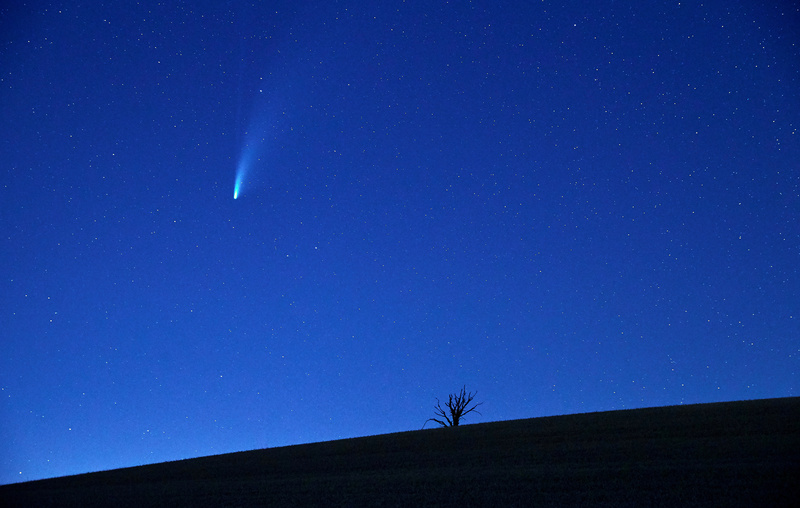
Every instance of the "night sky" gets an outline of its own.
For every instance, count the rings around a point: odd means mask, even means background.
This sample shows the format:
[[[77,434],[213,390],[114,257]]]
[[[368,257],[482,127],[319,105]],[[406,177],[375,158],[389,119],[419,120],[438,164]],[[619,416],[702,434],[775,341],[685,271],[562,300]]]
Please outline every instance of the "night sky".
[[[439,399],[466,386],[483,404],[464,424],[627,408],[799,395],[800,351],[800,11],[790,2],[408,0],[299,2],[32,2],[0,11],[0,484],[235,451],[420,429]],[[234,201],[237,170],[243,183]]]

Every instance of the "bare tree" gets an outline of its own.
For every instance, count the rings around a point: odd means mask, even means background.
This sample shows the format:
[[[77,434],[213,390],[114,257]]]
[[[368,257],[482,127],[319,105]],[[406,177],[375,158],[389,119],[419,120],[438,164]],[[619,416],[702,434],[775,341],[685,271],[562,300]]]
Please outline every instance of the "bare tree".
[[[429,421],[433,421],[444,427],[454,427],[458,426],[462,417],[474,411],[480,414],[475,408],[483,403],[477,403],[469,407],[477,392],[473,393],[467,393],[464,386],[459,394],[450,394],[448,402],[445,405],[446,409],[442,407],[437,397],[437,403],[434,407],[436,415],[442,418],[431,418],[427,420],[423,426]]]

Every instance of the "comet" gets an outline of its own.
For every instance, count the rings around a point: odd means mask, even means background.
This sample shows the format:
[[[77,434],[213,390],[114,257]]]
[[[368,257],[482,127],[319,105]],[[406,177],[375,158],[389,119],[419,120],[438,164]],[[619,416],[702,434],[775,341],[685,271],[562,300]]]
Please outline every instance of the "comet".
[[[238,199],[238,196],[241,185],[241,181],[237,175],[236,181],[235,182],[233,198],[234,200]]]
[[[233,196],[234,200],[238,199],[243,189],[248,174],[256,157],[256,148],[251,144],[246,144],[243,149],[241,155],[237,168],[236,173]]]
[[[283,113],[276,112],[277,105],[264,97],[255,108],[255,115],[250,119],[249,127],[243,134],[243,141],[241,146],[234,184],[233,197],[235,201],[245,194],[247,190],[254,182],[252,173],[254,169],[263,170],[262,157],[267,150],[268,139],[272,139],[280,129],[278,125],[282,122]]]

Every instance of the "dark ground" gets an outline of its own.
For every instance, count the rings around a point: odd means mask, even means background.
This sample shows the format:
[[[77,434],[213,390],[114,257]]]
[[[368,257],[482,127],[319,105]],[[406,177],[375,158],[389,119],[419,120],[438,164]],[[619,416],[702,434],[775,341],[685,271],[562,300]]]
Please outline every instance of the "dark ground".
[[[4,486],[0,486],[0,506],[144,507],[150,506],[474,506],[795,506],[800,480],[800,397],[654,408],[507,421],[392,434],[213,456]]]

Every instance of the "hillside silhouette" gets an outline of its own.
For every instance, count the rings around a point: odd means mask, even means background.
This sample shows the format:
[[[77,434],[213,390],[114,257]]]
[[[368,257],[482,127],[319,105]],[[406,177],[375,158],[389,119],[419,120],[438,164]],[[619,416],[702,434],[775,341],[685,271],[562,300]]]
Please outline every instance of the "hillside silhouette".
[[[460,506],[793,506],[797,498],[800,463],[800,397],[638,409],[486,423],[382,435],[219,455],[10,485],[0,486],[0,504],[7,506],[138,506]]]

